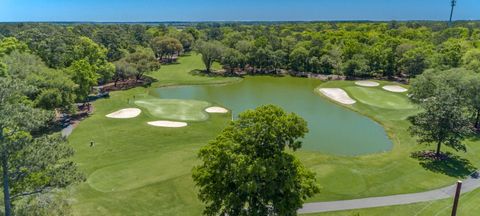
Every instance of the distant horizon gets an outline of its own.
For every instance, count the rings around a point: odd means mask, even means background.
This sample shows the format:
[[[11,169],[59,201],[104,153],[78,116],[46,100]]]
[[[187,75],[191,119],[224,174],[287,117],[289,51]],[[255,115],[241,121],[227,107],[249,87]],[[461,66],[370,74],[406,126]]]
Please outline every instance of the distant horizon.
[[[42,0],[0,0],[0,22],[101,22],[105,23],[126,22],[257,22],[291,22],[372,21],[447,21],[450,13],[450,0],[361,0],[339,0],[335,1],[321,0],[244,0],[240,2],[224,0],[205,0],[200,2],[193,0],[178,0],[174,1],[162,0],[153,1],[147,0]],[[458,0],[453,17],[454,20],[480,20],[480,2],[476,0]]]
[[[140,23],[138,24],[145,23],[312,23],[319,22],[317,23],[328,22],[379,22],[377,23],[386,22],[448,22],[448,20],[277,20],[273,21],[267,20],[217,20],[195,21],[191,21],[172,20],[168,21],[0,21],[0,23],[100,23],[98,24],[105,23]],[[470,20],[454,20],[451,22],[479,22],[480,19],[472,19]]]

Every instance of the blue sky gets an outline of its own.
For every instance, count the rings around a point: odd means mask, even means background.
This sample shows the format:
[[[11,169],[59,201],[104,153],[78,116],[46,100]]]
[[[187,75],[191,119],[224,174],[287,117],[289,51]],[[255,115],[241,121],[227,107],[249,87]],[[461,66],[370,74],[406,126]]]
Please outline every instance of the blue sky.
[[[256,21],[301,21],[324,20],[448,20],[450,0],[0,0],[0,22],[5,21],[131,21]],[[454,17],[456,19],[480,19],[480,0],[459,0]]]

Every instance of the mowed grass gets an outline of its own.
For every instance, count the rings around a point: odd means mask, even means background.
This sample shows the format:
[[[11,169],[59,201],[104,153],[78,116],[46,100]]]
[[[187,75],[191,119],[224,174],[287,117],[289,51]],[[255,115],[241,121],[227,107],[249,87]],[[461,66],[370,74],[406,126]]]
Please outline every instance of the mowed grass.
[[[134,98],[138,100],[150,99],[149,93],[154,88],[136,88],[131,90],[111,93],[111,98],[94,102],[95,110],[94,115],[80,123],[69,139],[76,151],[75,159],[87,176],[88,181],[74,188],[74,210],[76,215],[200,215],[203,207],[197,198],[191,175],[191,168],[200,162],[195,158],[199,148],[215,137],[231,120],[230,114],[210,114],[208,121],[192,122],[186,128],[161,128],[149,126],[145,122],[159,120],[147,108],[141,107],[132,102]],[[321,154],[317,152],[301,151],[295,153],[307,167],[315,172],[322,189],[321,193],[307,201],[316,201],[337,200],[423,191],[452,184],[457,180],[446,175],[425,170],[415,159],[410,158],[410,152],[433,148],[418,145],[407,131],[409,124],[405,118],[418,112],[417,108],[394,109],[388,100],[399,97],[406,101],[406,94],[385,92],[379,87],[374,92],[379,98],[363,98],[362,94],[357,94],[354,83],[347,81],[324,82],[320,87],[338,87],[346,89],[347,93],[360,102],[348,108],[370,117],[383,126],[394,144],[393,150],[389,152],[355,157],[343,157]],[[190,72],[204,67],[198,55],[193,55],[180,58],[180,64],[163,66],[161,70],[150,75],[159,81],[152,86],[161,86],[199,84],[215,84],[235,82],[240,79],[203,76],[194,76]],[[135,119],[109,119],[104,116],[121,108],[137,107],[142,109],[142,114]],[[480,151],[479,140],[469,140],[467,153],[456,153],[479,167],[480,159],[476,156]],[[375,99],[388,105],[368,105]],[[91,140],[95,141],[95,147],[88,147]],[[401,102],[405,107],[412,106]],[[382,85],[390,83],[381,81]]]
[[[350,86],[345,88],[351,95],[353,97],[359,101],[370,106],[372,106],[387,109],[413,109],[416,107],[411,103],[410,103],[408,99],[405,95],[397,93],[397,94],[390,92],[384,90],[380,88],[370,87],[366,87]]]
[[[146,109],[152,116],[161,119],[173,120],[190,121],[203,121],[208,119],[209,115],[203,110],[211,105],[210,103],[204,101],[192,100],[166,99],[151,98],[153,99],[148,99],[136,100],[135,104]]]

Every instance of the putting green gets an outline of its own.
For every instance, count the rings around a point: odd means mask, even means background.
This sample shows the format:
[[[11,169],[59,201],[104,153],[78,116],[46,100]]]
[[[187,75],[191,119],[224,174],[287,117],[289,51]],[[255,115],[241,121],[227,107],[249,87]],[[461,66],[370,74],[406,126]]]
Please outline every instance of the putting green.
[[[344,89],[357,100],[365,104],[376,107],[387,109],[412,109],[416,107],[411,103],[409,101],[407,97],[401,94],[390,93],[380,89],[376,88],[370,88],[353,86],[349,86]]]
[[[165,99],[143,99],[135,101],[135,104],[139,106],[147,109],[150,114],[157,118],[164,119],[172,120],[191,121],[203,121],[208,119],[209,117],[208,113],[203,110],[212,104],[204,101],[192,100]]]

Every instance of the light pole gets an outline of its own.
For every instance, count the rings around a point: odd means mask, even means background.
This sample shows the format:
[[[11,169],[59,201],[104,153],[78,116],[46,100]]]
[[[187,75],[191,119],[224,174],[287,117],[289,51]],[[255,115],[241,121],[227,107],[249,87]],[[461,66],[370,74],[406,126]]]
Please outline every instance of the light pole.
[[[452,22],[452,20],[454,8],[456,6],[457,0],[451,0],[451,10],[449,22],[449,26],[451,26]]]

